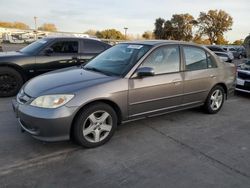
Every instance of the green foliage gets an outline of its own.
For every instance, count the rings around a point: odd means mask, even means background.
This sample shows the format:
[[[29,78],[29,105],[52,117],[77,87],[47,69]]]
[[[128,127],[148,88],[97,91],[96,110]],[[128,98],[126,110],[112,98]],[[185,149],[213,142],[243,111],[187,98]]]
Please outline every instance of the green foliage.
[[[156,19],[155,26],[154,34],[156,39],[165,39],[180,40],[189,41],[193,38],[192,33],[193,27],[195,24],[193,16],[189,14],[174,14],[170,20],[165,21],[164,19],[160,18]]]
[[[57,29],[55,25],[56,24],[50,23],[44,23],[42,26],[38,27],[38,30],[44,31],[48,31],[53,32],[57,31]]]
[[[224,33],[231,29],[233,22],[233,18],[229,14],[222,10],[210,10],[206,13],[202,11],[196,21],[193,16],[187,13],[185,14],[174,14],[170,20],[166,20],[162,18],[157,18],[155,22],[155,26],[154,33],[156,39],[179,40],[189,41],[191,40],[196,41],[199,43],[207,43],[209,39],[210,44],[216,43],[217,44],[226,44],[229,42],[224,39]],[[198,31],[193,37],[193,29],[196,27]],[[202,36],[209,38],[207,39],[203,39]]]
[[[96,35],[98,38],[106,39],[110,39],[123,40],[125,39],[124,35],[119,31],[115,29],[107,29],[102,31],[98,31],[97,30]]]
[[[165,20],[163,18],[160,18],[156,19],[154,26],[155,24],[154,34],[156,39],[164,39],[164,30]]]
[[[209,39],[211,44],[215,43],[217,44],[221,42],[221,37],[223,37],[223,34],[228,31],[231,30],[231,27],[233,23],[233,19],[229,14],[222,10],[209,10],[207,13],[203,12],[201,12],[197,21],[198,21],[198,25],[199,31],[200,34],[208,36]]]

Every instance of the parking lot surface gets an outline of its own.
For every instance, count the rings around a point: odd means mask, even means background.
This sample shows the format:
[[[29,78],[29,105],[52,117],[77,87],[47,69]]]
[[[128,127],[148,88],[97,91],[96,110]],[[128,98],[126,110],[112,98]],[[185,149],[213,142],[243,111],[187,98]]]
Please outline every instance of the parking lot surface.
[[[188,110],[137,121],[119,126],[115,136],[106,145],[93,149],[84,149],[71,142],[43,143],[20,131],[18,124],[11,107],[11,98],[0,98],[0,105],[0,183],[0,187],[125,187],[208,187],[222,187],[231,188],[250,187],[250,104],[250,95],[239,94],[226,101],[222,110],[217,115],[208,115],[203,113],[201,109]]]

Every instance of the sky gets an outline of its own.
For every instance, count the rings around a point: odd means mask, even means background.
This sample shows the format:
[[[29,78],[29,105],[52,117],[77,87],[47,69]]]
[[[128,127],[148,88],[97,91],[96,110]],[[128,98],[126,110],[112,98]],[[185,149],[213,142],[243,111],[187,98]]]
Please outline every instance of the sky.
[[[145,31],[153,31],[155,19],[161,17],[167,20],[174,14],[188,13],[197,18],[201,12],[206,12],[211,9],[221,9],[230,14],[233,18],[234,23],[231,30],[224,35],[226,39],[232,42],[238,39],[244,39],[250,32],[250,0],[183,0],[122,0],[124,1],[118,0],[1,0],[0,13],[0,21],[18,21],[26,23],[32,28],[34,28],[34,16],[38,17],[37,21],[38,25],[45,23],[54,23],[57,27],[59,31],[74,32],[83,32],[89,29],[100,30],[114,28],[124,33],[124,27],[128,28],[128,34],[141,34]]]

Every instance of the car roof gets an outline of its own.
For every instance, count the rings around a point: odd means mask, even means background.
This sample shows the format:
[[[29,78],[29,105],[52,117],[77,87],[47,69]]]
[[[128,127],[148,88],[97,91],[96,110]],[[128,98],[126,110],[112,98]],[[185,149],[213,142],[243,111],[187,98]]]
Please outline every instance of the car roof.
[[[86,40],[90,40],[101,41],[99,39],[95,38],[83,37],[69,36],[46,36],[48,37],[44,37],[44,39],[60,39],[58,40],[63,39],[61,40],[66,39],[75,39]]]
[[[128,44],[136,44],[147,45],[156,46],[164,44],[187,44],[191,45],[200,46],[200,45],[190,42],[181,41],[171,40],[141,40],[137,41],[125,41],[121,43]]]

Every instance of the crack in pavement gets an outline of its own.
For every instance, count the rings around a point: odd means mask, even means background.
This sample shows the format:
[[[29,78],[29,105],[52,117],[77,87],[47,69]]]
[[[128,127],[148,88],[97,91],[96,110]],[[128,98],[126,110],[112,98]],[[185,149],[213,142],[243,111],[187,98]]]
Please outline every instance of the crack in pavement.
[[[159,133],[165,137],[166,137],[175,143],[176,143],[189,150],[203,157],[204,157],[205,160],[210,162],[215,165],[222,167],[228,171],[236,173],[246,178],[250,179],[250,175],[225,163],[217,159],[212,157],[205,153],[177,139],[159,130],[154,127],[152,127],[146,124],[145,126],[153,130],[158,133]]]
[[[63,158],[63,157],[67,157],[68,154],[77,151],[83,148],[81,147],[75,147],[77,148],[72,148],[61,151],[55,152],[54,153],[41,156],[34,158],[29,159],[16,163],[12,165],[5,166],[0,168],[0,176],[2,176],[7,175],[16,171],[17,170],[23,170],[29,168],[40,166],[47,164],[54,161],[57,161]]]

